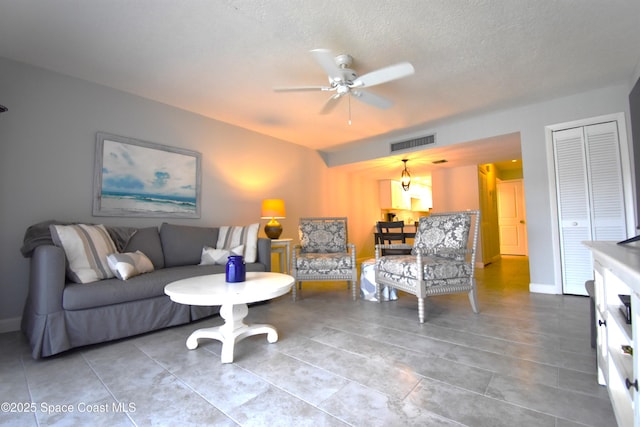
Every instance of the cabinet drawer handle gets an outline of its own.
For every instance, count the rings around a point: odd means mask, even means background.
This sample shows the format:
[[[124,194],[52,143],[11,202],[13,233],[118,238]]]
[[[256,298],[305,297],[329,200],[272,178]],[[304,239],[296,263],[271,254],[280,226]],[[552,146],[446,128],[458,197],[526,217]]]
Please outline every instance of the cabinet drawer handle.
[[[638,391],[638,381],[637,379],[632,383],[627,377],[625,380],[626,387],[629,389],[632,387],[635,388],[636,391]]]
[[[606,321],[599,319],[598,322],[599,326],[606,326]]]

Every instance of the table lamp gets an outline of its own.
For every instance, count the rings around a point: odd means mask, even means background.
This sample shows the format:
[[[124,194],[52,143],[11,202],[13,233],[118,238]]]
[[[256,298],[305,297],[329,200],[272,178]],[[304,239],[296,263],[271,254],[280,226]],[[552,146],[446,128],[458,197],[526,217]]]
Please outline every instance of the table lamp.
[[[278,239],[282,232],[282,226],[276,219],[284,219],[286,214],[284,200],[278,199],[266,199],[262,201],[261,219],[271,219],[265,226],[264,231],[267,236],[272,239]]]

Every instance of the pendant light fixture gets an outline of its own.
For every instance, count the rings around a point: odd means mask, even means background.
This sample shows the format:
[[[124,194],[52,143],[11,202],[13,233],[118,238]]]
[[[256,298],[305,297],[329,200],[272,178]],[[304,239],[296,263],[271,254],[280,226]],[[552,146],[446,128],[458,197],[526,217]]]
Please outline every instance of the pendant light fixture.
[[[401,184],[404,191],[408,191],[410,187],[411,179],[411,175],[410,175],[408,170],[407,169],[407,163],[408,159],[403,159],[404,164],[404,168],[401,175]]]

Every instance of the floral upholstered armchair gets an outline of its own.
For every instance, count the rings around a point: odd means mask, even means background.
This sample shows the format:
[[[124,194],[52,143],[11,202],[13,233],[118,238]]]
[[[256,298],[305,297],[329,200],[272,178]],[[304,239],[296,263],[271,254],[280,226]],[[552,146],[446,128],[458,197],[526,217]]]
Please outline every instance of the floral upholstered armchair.
[[[376,261],[375,270],[376,290],[379,302],[382,287],[389,286],[417,296],[419,322],[424,324],[424,300],[426,296],[463,292],[467,292],[473,312],[478,313],[476,285],[474,274],[476,251],[479,229],[480,211],[462,211],[464,212],[434,213],[427,217],[421,217],[418,226],[411,255],[381,255],[382,245],[376,245]]]
[[[291,273],[296,283],[293,287],[293,300],[297,299],[296,288],[301,288],[302,281],[335,281],[346,280],[349,287],[351,287],[353,300],[356,300],[357,276],[357,268],[355,254],[355,245],[347,242],[347,218],[301,218],[299,224],[299,232],[300,244],[294,246],[291,262]]]

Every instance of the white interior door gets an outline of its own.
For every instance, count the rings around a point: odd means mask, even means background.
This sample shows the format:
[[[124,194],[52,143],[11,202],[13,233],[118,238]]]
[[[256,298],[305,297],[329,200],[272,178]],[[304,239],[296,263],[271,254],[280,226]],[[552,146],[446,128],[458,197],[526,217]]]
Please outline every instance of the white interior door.
[[[508,181],[499,181],[497,185],[498,197],[498,219],[500,243],[500,253],[507,255],[528,255],[527,249],[526,216],[524,199],[523,180],[510,180]]]

